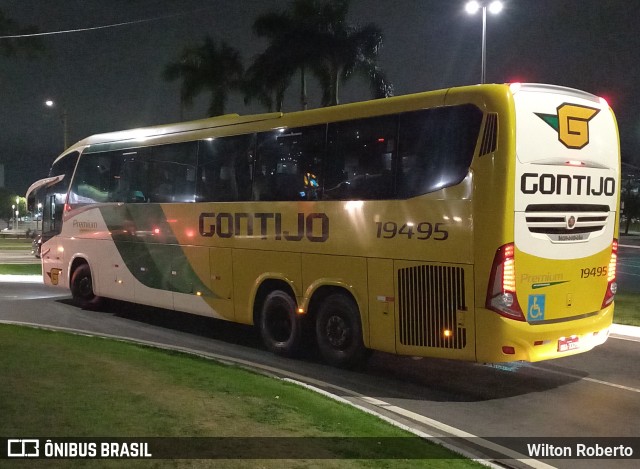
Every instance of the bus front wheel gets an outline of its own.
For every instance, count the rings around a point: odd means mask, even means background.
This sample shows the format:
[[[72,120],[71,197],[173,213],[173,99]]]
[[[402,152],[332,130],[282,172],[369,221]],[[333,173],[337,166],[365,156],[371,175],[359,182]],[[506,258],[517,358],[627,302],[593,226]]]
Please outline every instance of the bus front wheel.
[[[359,310],[356,303],[351,297],[341,293],[334,293],[325,298],[318,310],[316,321],[316,338],[319,350],[325,361],[335,366],[345,368],[352,368],[364,364],[368,355],[368,351],[364,346]]]
[[[72,274],[70,287],[74,303],[78,306],[84,309],[93,309],[99,306],[99,298],[94,293],[92,279],[91,270],[88,264],[80,264]]]
[[[260,332],[264,343],[268,349],[277,355],[291,357],[296,355],[300,346],[302,335],[302,326],[301,321],[297,316],[296,311],[297,307],[294,299],[287,293],[281,290],[275,290],[268,295],[265,299],[260,317]]]

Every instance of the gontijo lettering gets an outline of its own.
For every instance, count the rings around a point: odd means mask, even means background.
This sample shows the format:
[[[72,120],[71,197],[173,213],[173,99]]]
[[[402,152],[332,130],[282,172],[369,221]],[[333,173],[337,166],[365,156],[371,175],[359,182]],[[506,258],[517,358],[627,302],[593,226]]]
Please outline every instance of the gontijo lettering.
[[[520,184],[521,190],[524,194],[534,194],[539,193],[543,194],[600,196],[601,195],[611,196],[615,194],[616,182],[613,177],[604,177],[592,178],[591,176],[574,174],[574,175],[542,173],[544,174],[533,173],[522,173]]]
[[[291,241],[300,241],[306,238],[309,242],[326,242],[329,238],[329,217],[324,213],[298,213],[296,217],[283,217],[283,213],[248,213],[244,212],[234,213],[223,212],[219,213],[201,213],[199,217],[199,232],[202,237],[210,237],[228,238],[237,237],[252,237],[256,236],[263,240],[269,239]]]

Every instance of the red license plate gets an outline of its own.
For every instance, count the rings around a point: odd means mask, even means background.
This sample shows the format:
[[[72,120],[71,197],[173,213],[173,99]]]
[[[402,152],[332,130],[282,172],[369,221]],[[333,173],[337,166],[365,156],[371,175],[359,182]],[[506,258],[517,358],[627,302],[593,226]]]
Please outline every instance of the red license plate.
[[[559,339],[558,344],[558,352],[565,352],[578,349],[580,346],[579,341],[579,337],[571,337],[567,338],[563,338]]]

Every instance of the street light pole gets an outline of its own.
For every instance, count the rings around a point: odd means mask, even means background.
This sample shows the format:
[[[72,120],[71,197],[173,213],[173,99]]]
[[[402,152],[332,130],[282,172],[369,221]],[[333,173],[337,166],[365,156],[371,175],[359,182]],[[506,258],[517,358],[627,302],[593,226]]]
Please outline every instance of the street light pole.
[[[487,10],[493,14],[497,14],[502,11],[503,5],[499,0],[495,0],[487,5],[487,2],[480,2],[476,0],[471,0],[464,6],[468,14],[475,14],[478,10],[482,9],[482,24],[481,63],[481,84],[486,84],[486,42],[487,20]]]
[[[486,84],[486,36],[487,14],[487,7],[483,5],[482,10],[482,46],[481,69],[481,84]]]
[[[63,150],[67,150],[69,142],[68,119],[68,115],[67,110],[65,105],[63,104],[60,111],[60,117],[62,122],[63,130],[63,146],[64,144]],[[45,101],[45,105],[50,108],[56,107],[56,103],[53,100],[49,99]]]
[[[16,220],[15,226],[16,232],[18,228],[19,212],[19,198],[20,197],[16,196],[16,212],[15,210]]]

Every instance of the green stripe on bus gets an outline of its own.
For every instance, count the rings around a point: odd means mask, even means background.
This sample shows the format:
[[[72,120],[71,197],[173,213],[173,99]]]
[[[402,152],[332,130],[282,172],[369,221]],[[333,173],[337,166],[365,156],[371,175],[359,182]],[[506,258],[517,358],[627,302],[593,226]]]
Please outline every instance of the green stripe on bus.
[[[112,238],[129,271],[144,285],[151,288],[186,293],[201,293],[208,296],[217,297],[202,281],[190,264],[183,250],[175,236],[160,204],[130,204],[128,205],[109,205],[101,207],[101,213],[111,233]]]

